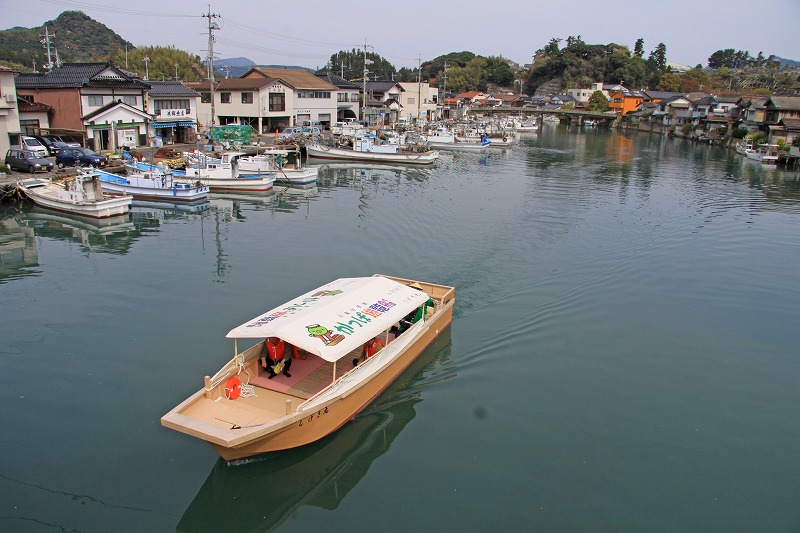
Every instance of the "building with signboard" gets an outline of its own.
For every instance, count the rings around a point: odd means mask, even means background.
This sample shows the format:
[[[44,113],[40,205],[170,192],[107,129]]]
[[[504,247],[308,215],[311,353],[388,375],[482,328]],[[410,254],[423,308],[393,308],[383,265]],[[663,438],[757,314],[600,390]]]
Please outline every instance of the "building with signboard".
[[[50,106],[53,114],[49,118],[50,130],[57,129],[62,132],[72,132],[85,137],[90,147],[101,150],[117,148],[116,130],[136,131],[137,142],[146,141],[146,131],[149,117],[145,108],[146,95],[150,87],[149,82],[141,80],[134,74],[107,63],[93,63],[67,63],[46,73],[33,73],[19,74],[15,80],[17,93],[33,102]]]
[[[149,136],[154,139],[160,137],[163,144],[184,143],[193,143],[197,142],[198,126],[198,104],[200,97],[200,93],[177,81],[150,81],[151,87],[148,93],[147,108],[152,117],[148,131]]]

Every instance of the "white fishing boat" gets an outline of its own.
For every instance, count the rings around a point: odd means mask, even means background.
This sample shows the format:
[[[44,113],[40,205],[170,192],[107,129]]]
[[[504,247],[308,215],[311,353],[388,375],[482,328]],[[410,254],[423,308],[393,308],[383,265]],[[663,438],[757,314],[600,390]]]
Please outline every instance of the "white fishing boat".
[[[440,128],[435,131],[420,137],[421,141],[427,143],[431,148],[449,150],[467,151],[476,152],[484,152],[488,147],[488,143],[484,144],[483,143],[467,141],[463,140],[453,132],[445,129]]]
[[[542,120],[544,124],[556,124],[560,123],[560,120],[558,116],[554,114],[549,114],[544,116]]]
[[[594,120],[590,119],[587,119],[583,121],[583,126],[589,128],[595,127],[597,126],[597,122]]]
[[[453,287],[379,275],[369,277],[339,279],[313,290],[246,322],[230,331],[226,337],[234,339],[234,358],[212,377],[206,377],[202,388],[161,418],[162,425],[209,442],[224,459],[231,461],[262,453],[301,446],[321,439],[352,419],[394,381],[451,322],[455,291]],[[270,366],[269,376],[261,370],[268,350],[283,342],[291,344],[284,348],[291,365],[283,361],[283,372]],[[240,352],[237,339],[260,339],[253,345]],[[374,353],[364,345],[377,339],[385,346]]]
[[[280,153],[274,152],[262,153],[250,156],[244,155],[238,157],[239,173],[247,175],[268,173],[273,173],[276,181],[285,183],[302,185],[315,182],[318,175],[318,168],[304,165],[302,161],[302,155],[299,148],[284,148]]]
[[[515,126],[515,131],[519,133],[534,133],[538,132],[538,125],[534,117],[533,119],[528,122],[522,123]]]
[[[223,158],[214,158],[200,152],[184,153],[187,164],[184,170],[173,170],[174,176],[187,178],[193,182],[198,181],[212,192],[251,192],[256,193],[268,191],[272,189],[275,178],[273,173],[263,173],[243,174],[239,172],[237,158],[244,152],[231,152],[223,154]],[[155,169],[154,165],[138,162],[135,166],[140,169]]]
[[[171,202],[183,202],[188,203],[201,202],[207,198],[209,191],[209,186],[191,182],[185,175],[182,179],[176,178],[170,170],[160,168],[148,170],[137,169],[132,166],[126,166],[130,173],[123,176],[100,170],[96,171],[100,178],[103,191],[113,196],[130,195],[139,200],[161,200]]]
[[[354,137],[353,147],[335,146],[326,146],[317,142],[305,144],[308,156],[320,159],[352,161],[361,161],[428,165],[434,163],[439,155],[437,151],[431,151],[420,145],[377,144],[375,134]]]
[[[747,150],[745,154],[747,158],[757,161],[765,165],[777,165],[778,159],[778,145],[774,144],[768,145],[760,145],[755,149]]]
[[[741,142],[736,144],[735,148],[737,152],[741,155],[746,155],[748,151],[753,151],[753,141],[750,139],[746,139]]]
[[[38,206],[70,214],[94,218],[108,218],[128,214],[133,197],[128,195],[113,197],[103,194],[100,178],[97,173],[78,169],[78,173],[73,177],[69,177],[63,184],[47,178],[31,178],[18,181],[17,185],[30,200]]]

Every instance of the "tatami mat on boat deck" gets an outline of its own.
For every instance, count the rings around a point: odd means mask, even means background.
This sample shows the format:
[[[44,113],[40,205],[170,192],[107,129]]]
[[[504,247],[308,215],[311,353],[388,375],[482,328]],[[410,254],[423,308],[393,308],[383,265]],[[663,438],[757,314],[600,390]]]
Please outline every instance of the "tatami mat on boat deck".
[[[310,356],[306,359],[294,359],[290,369],[291,378],[281,374],[272,379],[268,379],[268,374],[263,368],[259,368],[259,375],[250,380],[250,384],[266,389],[289,394],[306,400],[321,390],[331,382],[333,371],[333,364],[315,356]],[[336,366],[336,374],[337,378],[352,369],[352,360],[361,355],[361,347],[354,350],[344,358],[340,359]]]

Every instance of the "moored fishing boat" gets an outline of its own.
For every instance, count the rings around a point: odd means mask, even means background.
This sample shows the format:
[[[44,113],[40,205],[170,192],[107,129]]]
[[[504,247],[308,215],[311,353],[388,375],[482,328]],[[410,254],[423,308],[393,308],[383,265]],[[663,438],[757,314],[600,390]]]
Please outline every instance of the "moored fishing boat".
[[[63,184],[44,178],[31,178],[18,181],[16,186],[32,201],[38,206],[70,214],[94,218],[108,218],[128,214],[133,197],[128,195],[113,197],[104,195],[99,177],[96,172],[87,172],[78,168],[78,173],[73,177],[68,178]]]
[[[162,200],[170,202],[183,202],[187,203],[200,202],[207,198],[209,191],[209,186],[191,183],[188,178],[180,179],[175,178],[172,172],[162,168],[147,170],[132,169],[134,167],[127,167],[132,171],[125,176],[115,174],[100,170],[96,171],[101,181],[102,190],[112,196],[131,195],[136,199],[145,200]]]
[[[239,173],[234,162],[224,156],[223,160],[207,157],[203,154],[197,154],[196,160],[190,158],[185,170],[172,170],[174,177],[186,178],[193,182],[197,182],[209,188],[210,192],[238,192],[259,193],[271,190],[275,180],[273,173],[257,173],[250,175],[243,175]],[[141,162],[131,162],[134,167],[141,170],[158,170],[156,166]]]
[[[455,291],[453,287],[379,275],[370,277],[338,279],[271,310],[231,330],[226,336],[234,339],[234,358],[212,377],[205,377],[205,386],[161,418],[162,425],[209,442],[223,458],[230,461],[266,452],[292,448],[313,442],[331,433],[353,418],[392,382],[451,323]],[[293,345],[291,372],[278,373],[272,380],[262,371],[260,363],[266,344],[263,340],[240,352],[237,339],[279,339]],[[378,338],[385,347],[359,362],[365,343]],[[241,385],[252,386],[252,392]]]
[[[435,131],[420,137],[422,141],[427,143],[431,148],[449,150],[480,152],[484,152],[490,143],[466,141],[460,138],[454,132],[441,128]]]
[[[255,174],[269,172],[274,173],[275,181],[292,184],[309,184],[316,181],[318,174],[318,168],[304,165],[302,161],[302,154],[297,146],[284,148],[279,152],[275,151],[257,154],[252,156],[239,156],[238,161],[239,173],[244,174]]]
[[[429,150],[419,145],[415,146],[394,144],[376,144],[376,135],[370,134],[357,137],[353,140],[353,147],[335,146],[326,146],[317,142],[305,144],[308,156],[320,159],[398,163],[424,165],[433,164],[439,156],[438,152]]]

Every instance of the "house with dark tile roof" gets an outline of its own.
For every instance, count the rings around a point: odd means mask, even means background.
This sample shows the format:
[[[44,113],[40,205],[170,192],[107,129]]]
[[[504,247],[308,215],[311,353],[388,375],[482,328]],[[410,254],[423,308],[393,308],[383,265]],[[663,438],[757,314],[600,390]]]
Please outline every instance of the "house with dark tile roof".
[[[135,131],[137,139],[145,139],[147,131],[147,123],[145,103],[150,84],[109,63],[99,62],[95,63],[67,63],[46,73],[19,74],[16,79],[17,93],[35,102],[53,107],[53,114],[50,118],[50,128],[85,135],[89,146],[99,150],[112,149],[118,146],[115,131]],[[125,116],[115,115],[118,122],[112,125],[107,118],[98,118],[95,112],[115,102],[125,103],[128,109],[138,111]],[[89,115],[94,116],[93,120],[84,120]]]
[[[199,93],[178,81],[150,81],[151,87],[148,92],[147,109],[153,118],[150,124],[150,134],[161,136],[163,144],[186,143],[197,143],[198,123],[198,105],[200,98]]]
[[[336,121],[341,121],[344,119],[353,119],[358,120],[361,115],[360,111],[361,105],[361,94],[362,86],[343,79],[337,76],[329,74],[317,74],[316,76],[337,88],[337,106]]]

